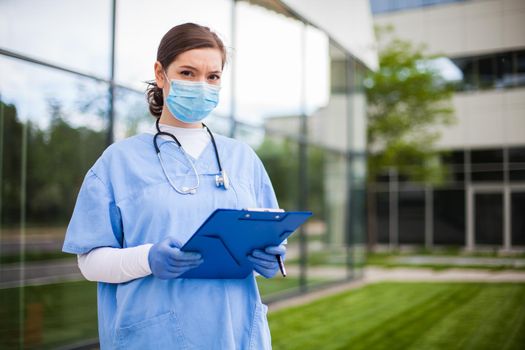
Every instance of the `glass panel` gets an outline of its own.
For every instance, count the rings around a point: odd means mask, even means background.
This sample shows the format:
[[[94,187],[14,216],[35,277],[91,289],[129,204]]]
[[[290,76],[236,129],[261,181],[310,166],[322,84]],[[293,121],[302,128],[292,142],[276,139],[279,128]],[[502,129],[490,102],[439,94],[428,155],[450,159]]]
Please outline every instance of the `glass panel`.
[[[475,193],[474,198],[474,204],[475,210],[474,218],[475,240],[475,245],[502,245],[503,241],[503,193]]]
[[[509,179],[512,181],[525,181],[525,147],[515,147],[508,149],[509,161]]]
[[[305,26],[306,30],[305,34],[306,38],[306,51],[304,56],[306,76],[304,78],[306,85],[306,114],[311,115],[328,104],[330,91],[330,67],[329,44],[329,38],[321,31],[311,26]]]
[[[173,26],[187,22],[193,22],[207,26],[212,30],[217,33],[227,48],[231,48],[232,37],[231,32],[231,10],[233,2],[229,0],[198,0],[189,2],[180,0],[163,0],[155,1],[155,5],[139,0],[118,1],[117,15],[116,66],[116,80],[120,83],[143,92],[146,88],[145,82],[154,79],[153,65],[156,59],[158,46],[164,34]],[[222,79],[220,102],[214,113],[224,116],[230,116],[231,84],[230,65],[226,64]],[[156,18],[145,25],[139,25],[144,22],[144,18]]]
[[[448,174],[448,181],[453,183],[456,182],[462,183],[465,179],[464,164],[464,150],[458,151],[452,151],[446,152],[442,154],[442,161],[447,170]]]
[[[525,213],[525,192],[512,192],[511,195],[511,224],[512,229],[511,236],[512,234],[511,242],[512,246],[525,246],[525,216],[522,214]]]
[[[111,25],[111,1],[105,0],[94,0],[90,1],[76,0],[54,0],[42,1],[20,0],[5,0],[0,2],[0,22],[2,26],[0,33],[0,47],[41,60],[105,78],[109,77]],[[142,28],[145,26],[136,26]]]
[[[418,244],[423,245],[425,242],[425,191],[413,190],[409,191],[399,191],[399,244]]]
[[[367,122],[366,97],[363,84],[366,68],[357,61],[352,59],[350,62],[350,82],[348,94],[349,94],[348,106],[349,122],[348,136],[349,140],[348,148],[352,151],[352,154],[365,154],[367,143],[366,137],[367,133]],[[363,166],[363,170],[367,169]]]
[[[0,118],[2,146],[1,161],[2,165],[0,259],[1,266],[0,281],[0,348],[54,348],[97,336],[96,311],[96,284],[84,281],[78,270],[76,257],[61,252],[64,235],[80,186],[87,171],[101,154],[106,144],[107,84],[0,56],[1,77],[0,86]]]
[[[377,234],[378,243],[388,244],[390,243],[389,228],[389,198],[390,196],[388,192],[377,192],[376,195]]]
[[[263,163],[270,178],[278,200],[280,208],[291,211],[297,210],[298,206],[297,192],[298,166],[298,148],[296,143],[278,136],[261,133],[261,129],[239,125],[236,128],[235,138],[248,142],[256,151],[259,157]],[[299,260],[300,256],[299,245],[299,232],[295,232],[288,240],[286,266],[288,277],[284,279],[279,277],[268,279],[258,277],[258,282],[259,288],[265,300],[269,300],[281,296],[286,293],[297,292],[299,287]],[[310,219],[306,227],[306,231],[310,231],[310,225],[315,226],[315,220]]]
[[[433,207],[434,226],[433,230],[434,236],[434,244],[443,245],[465,245],[465,230],[466,226],[465,215],[465,191],[461,189],[440,189],[434,190],[433,195],[434,202]]]
[[[462,76],[461,80],[458,81],[456,86],[457,90],[464,91],[473,90],[478,88],[477,73],[477,61],[473,58],[457,58],[451,60],[458,68],[461,72]]]
[[[149,131],[154,129],[154,123],[156,119],[149,112],[145,96],[144,95],[134,91],[122,88],[115,89],[114,124],[114,140],[117,141],[136,134]]]
[[[309,186],[308,192],[309,196],[308,205],[316,215],[315,219],[319,222],[315,231],[308,232],[308,280],[310,284],[333,281],[346,278],[347,274],[346,265],[352,263],[346,249],[348,240],[347,236],[348,214],[347,166],[345,157],[312,146],[308,148],[309,170],[308,174]],[[332,273],[326,273],[328,267]]]
[[[478,59],[479,81],[481,89],[488,88],[492,88],[494,85],[496,77],[496,64],[495,57],[486,57]]]
[[[485,149],[483,150],[475,150],[471,151],[471,161],[472,181],[492,181],[503,180],[503,149]]]
[[[509,52],[496,55],[496,65],[497,69],[496,73],[497,75],[495,83],[495,88],[500,88],[512,86],[514,85],[513,59],[513,55],[510,51]]]
[[[519,86],[525,86],[525,51],[518,51],[516,54],[516,84]]]
[[[235,56],[236,71],[235,110],[237,119],[254,125],[260,125],[265,123],[266,128],[292,134],[297,134],[299,129],[299,121],[298,116],[302,114],[301,101],[301,86],[304,81],[302,74],[302,56],[301,45],[304,26],[301,22],[281,15],[267,9],[244,2],[238,2],[237,7],[237,26]]]
[[[330,94],[328,104],[323,108],[318,110],[309,117],[309,140],[313,143],[334,150],[346,152],[350,145],[348,134],[350,129],[349,94],[350,89],[349,84],[349,71],[350,67],[346,53],[332,43],[330,43],[330,71],[331,79]]]
[[[357,156],[352,159],[350,167],[351,171],[350,178],[350,218],[346,225],[350,225],[350,239],[351,249],[353,268],[353,277],[361,276],[364,266],[366,258],[367,232],[367,217],[366,164],[366,156]]]

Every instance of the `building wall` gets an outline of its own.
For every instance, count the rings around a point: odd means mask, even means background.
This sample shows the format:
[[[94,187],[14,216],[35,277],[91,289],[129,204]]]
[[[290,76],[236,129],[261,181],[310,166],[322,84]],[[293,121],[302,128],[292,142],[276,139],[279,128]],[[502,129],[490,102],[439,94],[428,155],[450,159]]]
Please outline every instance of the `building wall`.
[[[453,98],[453,105],[457,121],[455,125],[440,129],[442,137],[438,142],[438,146],[443,149],[479,148],[512,146],[525,144],[525,87],[508,90],[492,90],[458,93]]]
[[[427,45],[430,53],[439,53],[448,56],[454,56],[490,52],[525,46],[525,1],[519,0],[471,0],[462,2],[432,6],[376,15],[374,19],[375,24],[382,25],[390,24],[394,26],[396,33],[402,38]]]
[[[525,0],[471,0],[435,6],[423,7],[376,15],[373,20],[377,26],[392,25],[395,30],[395,35],[418,44],[426,44],[429,54],[441,54],[452,58],[479,55],[525,48]],[[443,137],[438,143],[439,148],[448,149],[468,147],[473,148],[525,144],[525,88],[459,92],[452,98],[457,124],[442,130]]]

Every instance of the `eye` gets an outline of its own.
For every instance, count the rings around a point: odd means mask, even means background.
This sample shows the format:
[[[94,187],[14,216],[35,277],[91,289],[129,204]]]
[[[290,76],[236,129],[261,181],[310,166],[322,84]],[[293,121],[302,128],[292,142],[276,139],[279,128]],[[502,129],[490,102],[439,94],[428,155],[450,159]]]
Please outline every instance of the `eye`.
[[[180,74],[184,76],[188,77],[192,76],[192,72],[188,70],[183,70],[185,71],[181,71]]]
[[[211,75],[207,78],[210,80],[216,81],[220,80],[221,76],[220,78],[220,75],[214,74]]]

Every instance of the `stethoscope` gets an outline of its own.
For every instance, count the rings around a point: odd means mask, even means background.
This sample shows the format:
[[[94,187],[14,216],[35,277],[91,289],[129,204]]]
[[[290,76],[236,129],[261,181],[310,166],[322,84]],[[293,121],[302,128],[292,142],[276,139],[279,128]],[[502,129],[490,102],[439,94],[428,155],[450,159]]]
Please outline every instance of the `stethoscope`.
[[[156,119],[156,125],[157,133],[154,135],[153,140],[154,145],[161,167],[166,178],[173,189],[180,194],[195,194],[200,184],[200,178],[194,164],[189,157],[178,140],[173,134],[166,132],[160,130],[159,123],[159,118]],[[196,184],[193,186],[185,186],[181,189],[177,188],[169,176],[164,166],[161,154],[160,149],[157,143],[157,137],[160,135],[165,135],[172,138],[178,146],[180,150],[193,169],[196,179]],[[230,182],[225,170],[223,171],[217,147],[213,134],[203,122],[203,126],[207,131],[210,136],[214,149],[219,170],[219,174],[215,175],[216,187],[222,187],[226,190],[228,190],[230,186]]]

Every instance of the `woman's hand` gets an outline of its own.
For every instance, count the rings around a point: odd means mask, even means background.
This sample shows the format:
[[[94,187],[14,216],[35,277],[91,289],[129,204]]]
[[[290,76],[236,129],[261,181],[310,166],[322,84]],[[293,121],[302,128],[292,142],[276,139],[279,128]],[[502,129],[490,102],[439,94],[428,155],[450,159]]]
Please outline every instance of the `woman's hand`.
[[[185,252],[180,250],[180,244],[176,239],[169,237],[158,243],[153,245],[150,249],[148,256],[148,261],[153,275],[161,279],[172,279],[178,277],[187,271],[200,265],[203,261],[201,254],[194,252]]]
[[[258,250],[254,250],[251,255],[248,256],[248,260],[254,264],[254,270],[266,278],[270,278],[274,276],[279,269],[279,266],[277,260],[276,255],[280,255],[284,262],[286,251],[286,246],[282,244],[278,246],[270,246],[266,247],[264,251]]]

